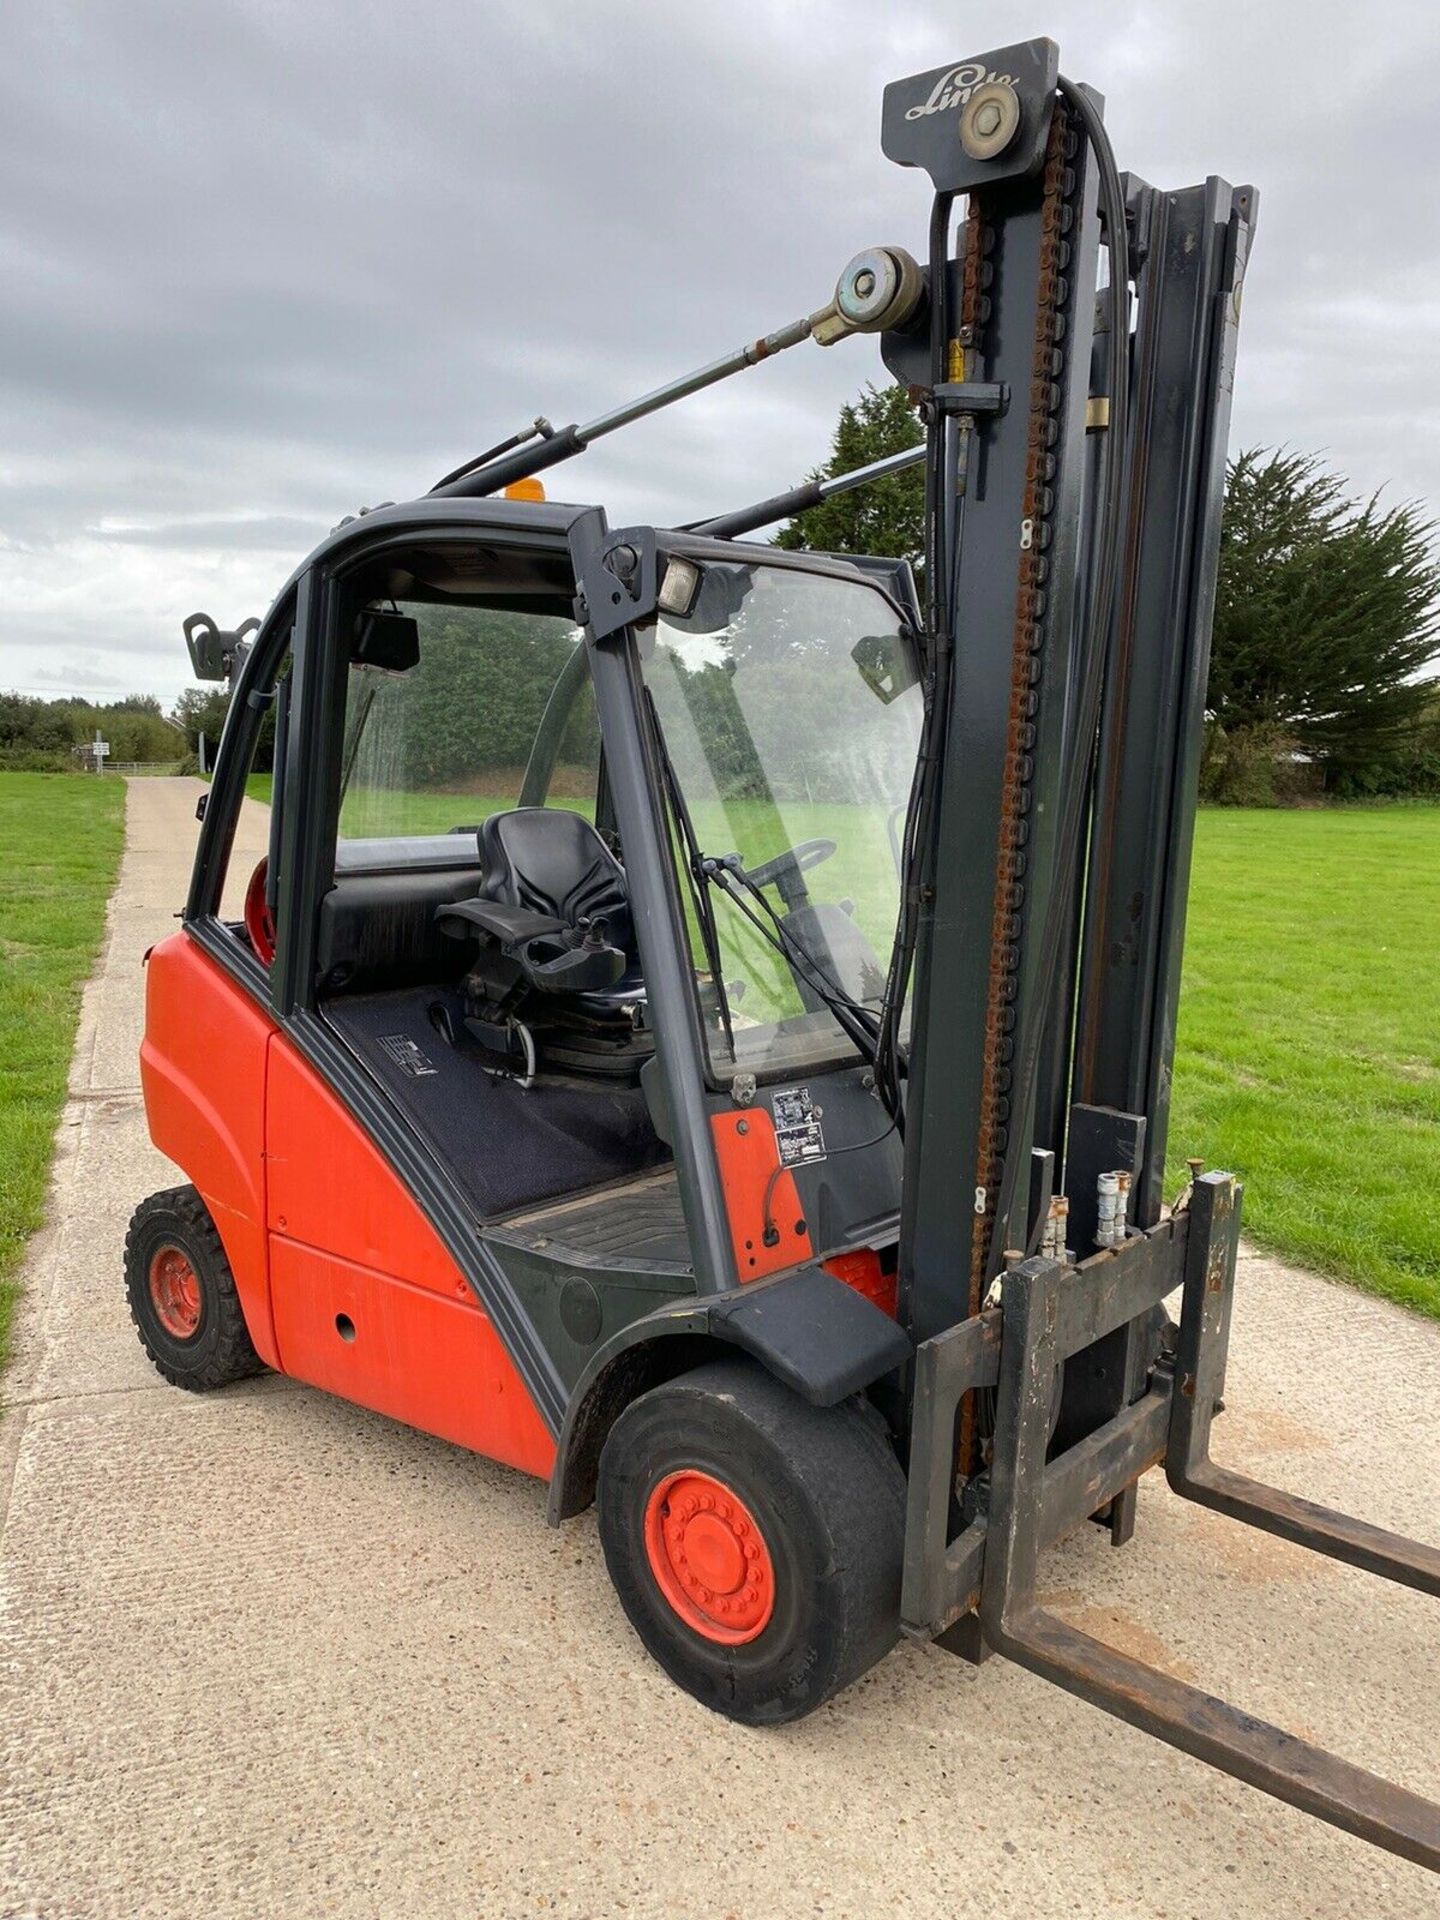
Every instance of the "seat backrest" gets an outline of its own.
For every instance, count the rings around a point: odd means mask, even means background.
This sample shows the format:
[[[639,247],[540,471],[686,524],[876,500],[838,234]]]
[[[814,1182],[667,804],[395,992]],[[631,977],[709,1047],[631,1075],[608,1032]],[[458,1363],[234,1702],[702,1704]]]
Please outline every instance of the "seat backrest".
[[[556,808],[523,808],[490,816],[478,833],[482,870],[479,898],[545,913],[572,925],[601,916],[607,922],[607,942],[630,953],[635,943],[624,870],[590,823],[578,814]]]

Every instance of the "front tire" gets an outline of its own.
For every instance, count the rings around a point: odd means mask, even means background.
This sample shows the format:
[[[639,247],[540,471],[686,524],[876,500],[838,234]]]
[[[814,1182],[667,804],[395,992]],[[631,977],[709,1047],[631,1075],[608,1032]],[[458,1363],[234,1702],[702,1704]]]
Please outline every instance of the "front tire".
[[[193,1185],[162,1191],[142,1202],[133,1214],[125,1246],[125,1282],[131,1316],[148,1357],[166,1380],[189,1391],[202,1391],[228,1384],[264,1370],[247,1330],[231,1267],[211,1217]]]
[[[879,1418],[859,1403],[813,1408],[750,1361],[721,1361],[696,1369],[639,1397],[623,1411],[608,1435],[599,1465],[599,1525],[607,1566],[625,1612],[646,1647],[676,1683],[708,1707],[746,1725],[780,1724],[804,1717],[867,1670],[896,1642],[904,1536],[905,1483]]]

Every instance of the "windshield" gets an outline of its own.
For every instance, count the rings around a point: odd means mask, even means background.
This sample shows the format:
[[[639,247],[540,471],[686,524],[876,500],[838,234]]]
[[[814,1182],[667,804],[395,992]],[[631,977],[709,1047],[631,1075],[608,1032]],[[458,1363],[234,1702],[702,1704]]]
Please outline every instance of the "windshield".
[[[882,593],[861,582],[778,566],[708,562],[687,615],[663,614],[641,644],[645,675],[683,809],[702,854],[715,861],[738,855],[710,892],[718,953],[710,945],[686,874],[681,876],[712,1067],[722,1080],[742,1070],[764,1077],[850,1057],[857,1051],[833,1009],[836,999],[875,1011],[880,1005],[900,901],[899,849],[920,730],[922,702],[911,649],[895,609]],[[682,821],[677,829],[676,858],[686,867]]]

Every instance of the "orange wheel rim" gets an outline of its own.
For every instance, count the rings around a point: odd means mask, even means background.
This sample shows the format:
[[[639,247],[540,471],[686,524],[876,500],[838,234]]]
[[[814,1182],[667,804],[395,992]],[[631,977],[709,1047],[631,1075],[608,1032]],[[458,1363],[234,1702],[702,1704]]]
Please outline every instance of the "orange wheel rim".
[[[177,1340],[188,1340],[197,1332],[201,1315],[201,1294],[199,1280],[188,1257],[178,1247],[168,1246],[160,1249],[152,1259],[149,1272],[149,1292],[157,1318],[166,1332]]]
[[[704,1639],[723,1645],[741,1645],[756,1639],[770,1622],[775,1600],[775,1577],[771,1556],[762,1532],[747,1506],[732,1490],[706,1472],[688,1468],[665,1476],[654,1488],[647,1503],[644,1532],[648,1562],[659,1589],[676,1615]]]
[[[263,966],[269,967],[273,961],[276,947],[276,934],[274,916],[267,902],[268,858],[263,856],[252,873],[245,895],[243,910],[244,925],[257,958]]]

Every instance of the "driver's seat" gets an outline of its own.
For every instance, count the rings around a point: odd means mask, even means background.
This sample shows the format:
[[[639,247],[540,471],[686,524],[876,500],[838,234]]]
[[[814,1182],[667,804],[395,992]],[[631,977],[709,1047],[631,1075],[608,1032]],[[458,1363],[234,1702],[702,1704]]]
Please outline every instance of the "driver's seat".
[[[476,896],[440,906],[439,924],[455,937],[478,939],[478,949],[464,984],[467,1028],[486,1050],[502,1057],[496,1070],[531,1075],[542,1067],[633,1080],[653,1046],[644,1024],[644,993],[624,869],[591,824],[578,814],[559,808],[528,807],[493,815],[478,830],[482,876]]]
[[[593,827],[582,815],[558,808],[526,807],[490,816],[480,825],[478,840],[482,869],[478,898],[550,915],[573,928],[603,918],[608,942],[633,959],[634,933],[624,869]]]

